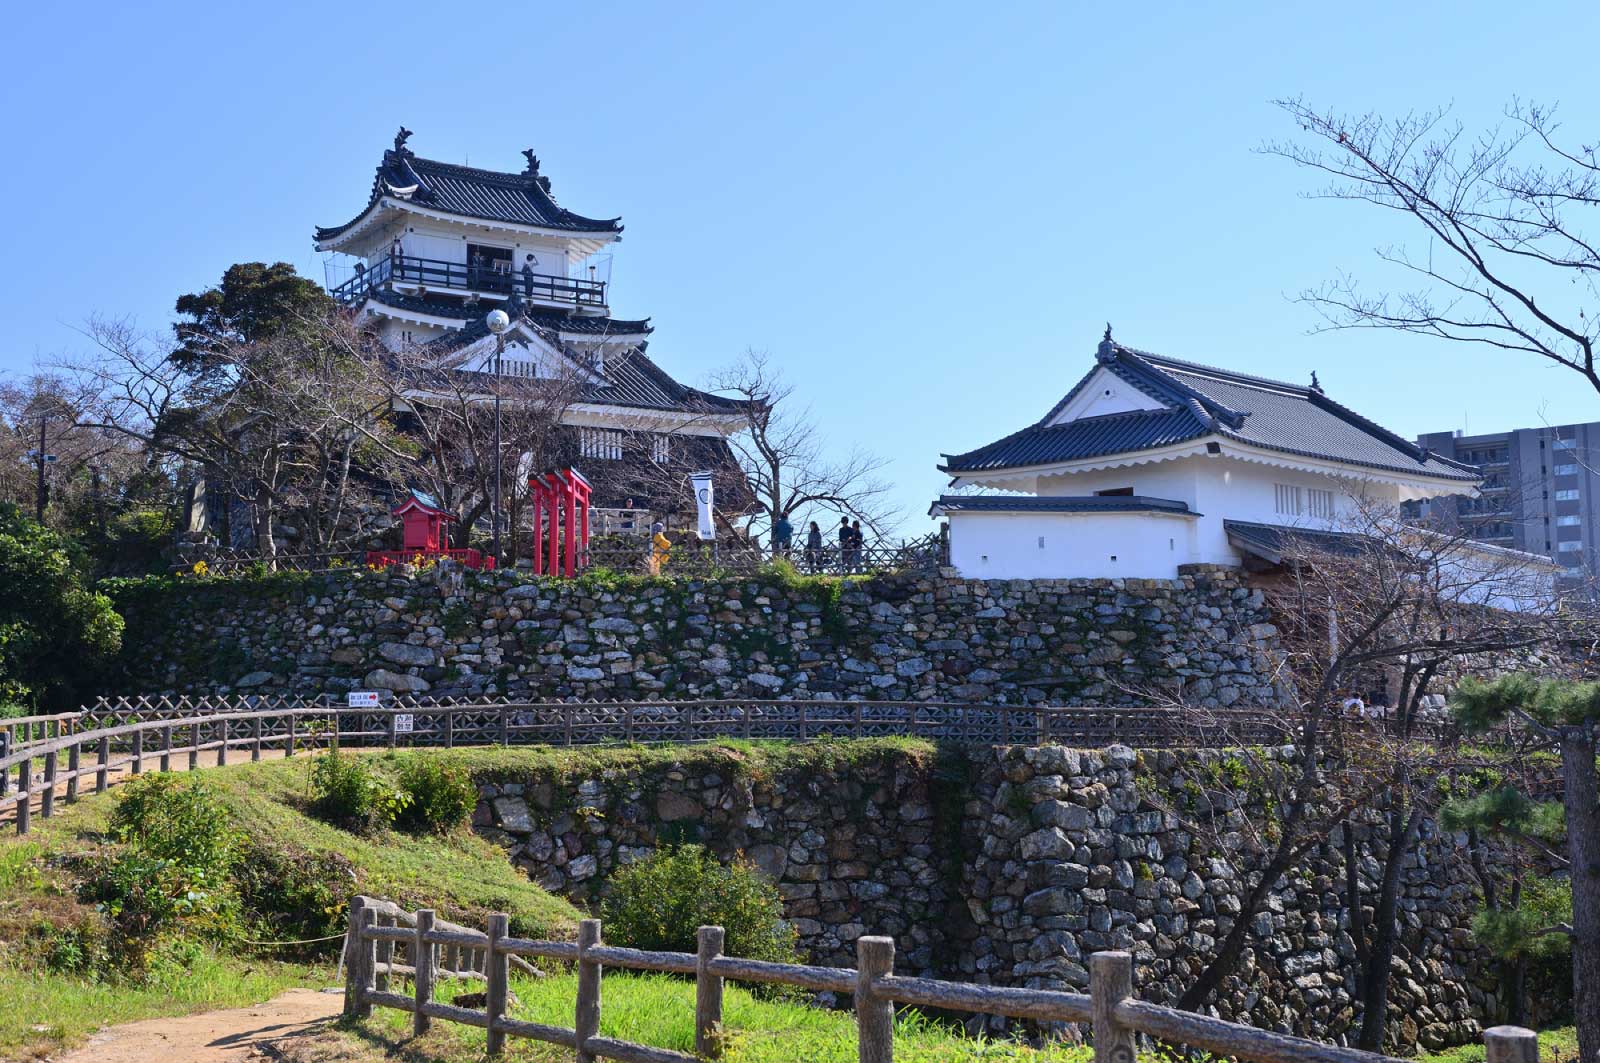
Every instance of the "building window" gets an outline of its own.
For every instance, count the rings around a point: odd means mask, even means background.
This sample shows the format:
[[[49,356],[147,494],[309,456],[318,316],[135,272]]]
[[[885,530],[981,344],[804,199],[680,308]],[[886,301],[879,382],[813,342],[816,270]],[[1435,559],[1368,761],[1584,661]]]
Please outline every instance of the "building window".
[[[1316,519],[1330,520],[1334,517],[1335,507],[1334,494],[1331,490],[1308,489],[1306,493],[1309,515]]]
[[[1558,476],[1563,475],[1576,475],[1579,470],[1577,464],[1559,464],[1554,467],[1554,474]]]
[[[592,428],[582,428],[580,432],[580,452],[582,457],[603,460],[619,460],[622,456],[622,445],[623,433],[617,430]]]
[[[1275,484],[1275,509],[1277,514],[1287,516],[1299,516],[1302,512],[1302,488],[1294,485]]]
[[[651,437],[651,457],[653,462],[663,465],[668,463],[671,459],[672,453],[672,436],[665,434],[656,434]]]
[[[1577,551],[1582,550],[1584,544],[1579,540],[1565,540],[1557,543],[1557,550],[1563,552]]]
[[[1556,518],[1555,523],[1558,526],[1579,526],[1583,523],[1580,515],[1561,515]]]
[[[1571,450],[1576,449],[1576,440],[1570,438],[1566,439],[1555,439],[1552,444],[1553,449],[1560,450]]]
[[[1577,501],[1580,497],[1580,492],[1576,489],[1556,490],[1554,497],[1556,501]]]
[[[1134,493],[1134,489],[1130,486],[1094,491],[1096,497],[1132,497]]]

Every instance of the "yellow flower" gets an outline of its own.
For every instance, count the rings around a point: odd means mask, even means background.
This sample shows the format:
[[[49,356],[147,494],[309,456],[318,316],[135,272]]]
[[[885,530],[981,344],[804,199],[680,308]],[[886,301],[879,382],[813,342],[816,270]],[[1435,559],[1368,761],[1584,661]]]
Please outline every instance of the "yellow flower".
[[[192,574],[198,577],[203,577],[207,575],[209,571],[209,566],[205,560],[197,560],[192,567]]]

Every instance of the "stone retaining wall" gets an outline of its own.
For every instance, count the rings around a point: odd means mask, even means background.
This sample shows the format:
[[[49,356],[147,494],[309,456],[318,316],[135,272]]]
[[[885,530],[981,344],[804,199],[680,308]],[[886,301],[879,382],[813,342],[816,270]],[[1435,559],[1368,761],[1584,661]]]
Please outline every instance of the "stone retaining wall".
[[[438,695],[506,694],[540,700],[595,698],[845,697],[1095,705],[1133,704],[1157,690],[1205,706],[1273,706],[1282,700],[1272,681],[1276,638],[1260,593],[1245,587],[1231,570],[1202,570],[1178,580],[979,581],[901,576],[848,581],[743,578],[701,582],[632,580],[609,586],[593,581],[527,580],[510,573],[495,576],[367,573],[232,580],[128,581],[112,591],[128,622],[119,676],[110,683],[112,693],[287,693],[309,695],[373,688]]]
[[[643,769],[589,759],[590,769],[540,779],[483,781],[476,821],[536,880],[583,903],[597,899],[615,867],[669,841],[700,840],[725,859],[742,853],[774,878],[811,962],[850,966],[861,934],[892,934],[902,972],[1038,988],[1085,989],[1089,953],[1112,947],[1133,951],[1140,996],[1159,1002],[1174,1002],[1240,912],[1240,885],[1225,852],[1181,824],[1173,812],[1200,795],[1217,805],[1239,788],[1218,789],[1216,773],[1241,770],[1225,753],[1185,752],[1137,753],[1123,746],[1090,753],[1055,746],[1000,749],[967,755],[880,744],[872,756],[798,755],[784,768],[750,767],[737,751],[705,749]],[[1327,1040],[1354,1036],[1355,965],[1338,838],[1272,891],[1238,975],[1227,980],[1214,1003],[1222,1016]],[[1474,947],[1469,928],[1475,889],[1456,837],[1439,836],[1430,822],[1420,854],[1404,871],[1403,936],[1396,954],[1391,1036],[1399,1047],[1436,1047],[1473,1041],[1498,1006],[1489,959]],[[1359,869],[1366,904],[1375,896],[1376,865]],[[1272,818],[1256,806],[1243,814],[1259,826]]]

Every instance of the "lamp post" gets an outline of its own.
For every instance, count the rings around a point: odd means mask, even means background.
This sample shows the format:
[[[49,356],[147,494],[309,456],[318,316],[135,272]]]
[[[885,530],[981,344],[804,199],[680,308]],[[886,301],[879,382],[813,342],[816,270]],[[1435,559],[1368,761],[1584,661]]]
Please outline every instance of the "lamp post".
[[[497,338],[494,360],[494,472],[492,518],[492,549],[496,566],[500,563],[501,552],[500,514],[502,495],[501,466],[501,390],[502,361],[505,345],[504,335],[510,327],[511,319],[503,310],[495,309],[487,314],[485,320],[486,328]]]

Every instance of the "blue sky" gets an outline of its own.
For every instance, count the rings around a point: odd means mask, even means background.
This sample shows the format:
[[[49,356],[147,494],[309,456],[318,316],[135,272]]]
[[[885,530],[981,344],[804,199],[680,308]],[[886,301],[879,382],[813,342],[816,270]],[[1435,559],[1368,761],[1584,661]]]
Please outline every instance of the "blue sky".
[[[1255,5],[1013,3],[1009,4],[380,4],[28,5],[9,14],[0,196],[11,208],[0,272],[1,372],[83,346],[77,327],[88,314],[131,315],[149,329],[165,328],[175,295],[212,284],[232,261],[284,259],[320,279],[312,226],[344,222],[363,205],[374,165],[402,122],[421,156],[520,170],[520,148],[534,146],[564,206],[627,223],[613,268],[614,313],[654,318],[653,356],[690,384],[754,346],[782,362],[831,440],[883,454],[910,532],[942,485],[937,456],[979,445],[1037,419],[1085,370],[1106,321],[1130,345],[1299,382],[1315,368],[1329,393],[1403,434],[1468,426],[1475,431],[1600,418],[1600,401],[1570,372],[1415,338],[1369,333],[1307,334],[1316,317],[1290,297],[1344,269],[1379,278],[1371,249],[1408,235],[1371,210],[1303,199],[1313,177],[1253,149],[1295,130],[1269,100],[1291,94],[1348,111],[1451,107],[1469,126],[1493,122],[1511,96],[1559,102],[1573,135],[1596,140],[1592,48],[1600,17],[1594,4],[1438,4]]]

